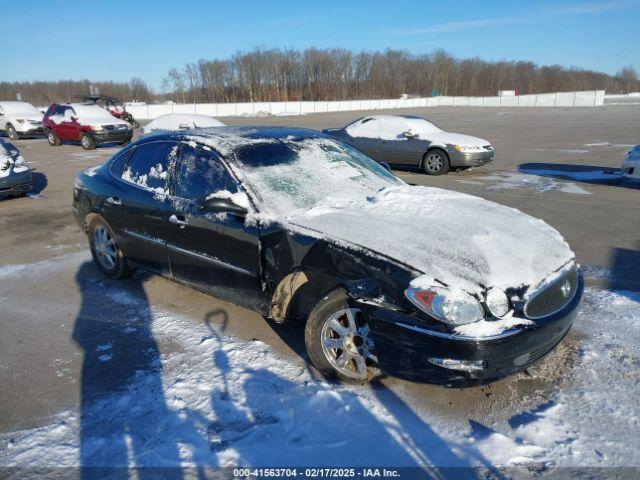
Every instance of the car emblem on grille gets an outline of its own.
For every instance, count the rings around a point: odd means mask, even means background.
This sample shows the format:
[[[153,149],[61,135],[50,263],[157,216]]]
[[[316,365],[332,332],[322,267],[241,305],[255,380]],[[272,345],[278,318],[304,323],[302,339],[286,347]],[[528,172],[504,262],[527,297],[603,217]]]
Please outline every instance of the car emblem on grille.
[[[571,285],[569,281],[570,280],[566,280],[562,283],[561,288],[561,292],[564,298],[567,298],[569,295],[571,291]]]

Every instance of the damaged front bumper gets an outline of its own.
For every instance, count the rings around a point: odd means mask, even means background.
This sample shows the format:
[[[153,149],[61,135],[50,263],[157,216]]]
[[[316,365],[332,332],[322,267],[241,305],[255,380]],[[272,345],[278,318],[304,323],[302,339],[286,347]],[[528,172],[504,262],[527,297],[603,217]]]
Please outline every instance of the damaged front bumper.
[[[490,337],[469,337],[430,329],[414,315],[361,301],[360,307],[367,317],[373,336],[380,368],[384,373],[409,380],[455,387],[463,387],[489,383],[527,368],[551,351],[566,335],[576,317],[583,289],[581,278],[574,299],[560,311],[543,319],[535,320],[535,326],[517,327]]]
[[[23,195],[32,189],[32,174],[30,170],[26,170],[25,172],[13,173],[5,177],[0,178],[0,198]]]

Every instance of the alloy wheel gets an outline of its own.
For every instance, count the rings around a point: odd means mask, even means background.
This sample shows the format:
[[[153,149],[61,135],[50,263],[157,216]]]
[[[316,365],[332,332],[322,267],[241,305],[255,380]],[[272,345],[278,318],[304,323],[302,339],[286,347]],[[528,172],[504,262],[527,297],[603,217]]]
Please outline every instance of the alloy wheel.
[[[444,162],[442,156],[438,153],[435,152],[428,155],[425,161],[425,167],[428,171],[432,173],[436,173],[440,171],[443,167]]]
[[[109,231],[104,226],[100,225],[94,230],[93,237],[93,243],[95,252],[98,260],[105,269],[111,270],[115,267],[117,259],[117,246],[114,239]]]
[[[378,370],[378,363],[374,348],[373,340],[370,335],[369,327],[361,311],[356,308],[347,308],[338,311],[326,319],[321,334],[322,350],[326,358],[334,369],[343,375],[353,379],[366,380],[369,376],[370,369]]]

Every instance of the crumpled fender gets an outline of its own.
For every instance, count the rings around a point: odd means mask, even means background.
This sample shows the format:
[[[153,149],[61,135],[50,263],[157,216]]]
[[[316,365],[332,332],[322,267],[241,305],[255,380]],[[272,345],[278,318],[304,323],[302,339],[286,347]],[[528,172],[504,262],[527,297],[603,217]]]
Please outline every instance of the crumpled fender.
[[[414,274],[408,269],[363,249],[346,245],[339,245],[328,240],[280,229],[261,234],[262,283],[266,306],[270,311],[270,317],[277,322],[283,322],[289,318],[293,311],[299,310],[307,313],[325,294],[337,287],[343,287],[352,298],[367,301],[401,304],[403,300],[403,285],[408,285]]]

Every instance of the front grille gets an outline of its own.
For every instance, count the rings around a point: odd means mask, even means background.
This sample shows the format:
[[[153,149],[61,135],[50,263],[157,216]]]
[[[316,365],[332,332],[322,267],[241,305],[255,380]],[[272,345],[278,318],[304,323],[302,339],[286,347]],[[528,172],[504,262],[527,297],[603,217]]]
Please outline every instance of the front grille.
[[[525,317],[532,319],[539,319],[551,315],[564,307],[572,300],[576,293],[578,286],[578,271],[577,267],[574,263],[572,267],[548,284],[544,285],[531,296],[525,304],[524,309]]]

